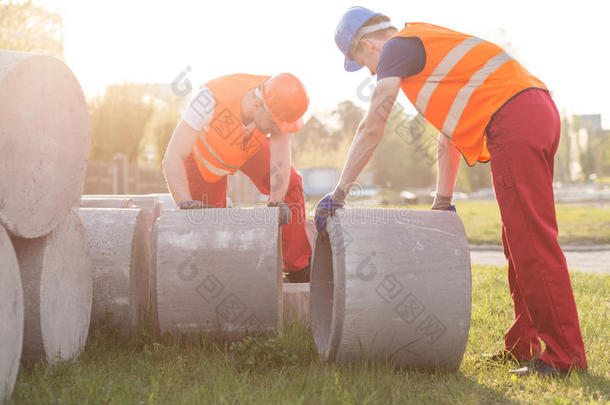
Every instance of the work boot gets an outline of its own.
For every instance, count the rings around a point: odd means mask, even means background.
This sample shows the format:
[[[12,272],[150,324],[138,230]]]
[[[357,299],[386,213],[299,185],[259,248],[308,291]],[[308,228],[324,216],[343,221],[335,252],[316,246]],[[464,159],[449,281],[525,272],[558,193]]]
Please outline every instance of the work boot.
[[[519,358],[519,359],[514,356],[511,352],[505,349],[502,349],[494,353],[485,353],[481,355],[482,360],[500,364],[504,364],[508,362],[512,362],[518,365],[528,361],[528,359]]]
[[[307,266],[299,270],[295,271],[286,271],[285,273],[286,277],[290,283],[305,283],[310,282],[310,265],[308,264]]]
[[[509,370],[509,374],[514,375],[520,376],[520,377],[532,375],[537,375],[541,377],[559,377],[567,375],[569,373],[566,371],[560,370],[543,361],[543,360],[538,359],[533,362],[527,366],[517,369]]]

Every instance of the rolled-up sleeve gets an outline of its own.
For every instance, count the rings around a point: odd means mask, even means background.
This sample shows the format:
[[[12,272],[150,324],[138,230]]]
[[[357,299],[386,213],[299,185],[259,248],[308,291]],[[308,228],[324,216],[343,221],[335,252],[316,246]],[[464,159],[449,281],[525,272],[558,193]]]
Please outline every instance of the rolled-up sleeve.
[[[215,100],[209,88],[205,87],[201,87],[197,93],[193,97],[182,115],[182,119],[191,127],[196,130],[201,131],[202,129],[209,130],[209,125],[213,117],[215,105]]]
[[[377,80],[387,77],[399,77],[403,78],[415,75],[420,72],[424,68],[426,61],[426,53],[422,42],[419,38],[413,37],[394,37],[387,41],[381,52],[376,70]]]

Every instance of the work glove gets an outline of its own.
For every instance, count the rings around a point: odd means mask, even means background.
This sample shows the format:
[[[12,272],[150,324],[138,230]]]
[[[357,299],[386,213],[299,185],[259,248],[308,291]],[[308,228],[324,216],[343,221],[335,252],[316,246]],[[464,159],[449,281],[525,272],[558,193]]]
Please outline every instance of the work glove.
[[[336,188],[333,192],[326,195],[318,202],[315,215],[315,223],[318,234],[323,235],[327,235],[326,228],[327,219],[329,216],[333,216],[336,210],[344,207],[345,201],[345,192],[338,188]]]
[[[451,202],[452,196],[443,196],[436,194],[433,203],[431,207],[432,210],[444,210],[449,211],[456,212],[456,210],[455,205],[451,204]]]
[[[269,201],[267,205],[269,207],[278,207],[280,212],[279,217],[279,221],[280,225],[284,225],[289,223],[291,219],[292,214],[289,206],[284,202],[279,202]]]
[[[190,209],[198,209],[209,208],[213,208],[213,206],[205,204],[204,203],[200,201],[190,200],[191,201],[186,201],[182,202],[177,205],[177,209],[183,210]]]

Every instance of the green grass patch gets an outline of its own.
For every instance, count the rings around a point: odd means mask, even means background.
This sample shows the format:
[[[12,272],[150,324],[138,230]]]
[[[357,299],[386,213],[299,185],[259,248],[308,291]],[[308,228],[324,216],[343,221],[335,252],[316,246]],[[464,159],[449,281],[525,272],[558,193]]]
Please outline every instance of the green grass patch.
[[[556,209],[559,234],[558,239],[561,244],[610,244],[610,209],[591,206],[561,204],[557,204]],[[477,244],[501,244],[501,221],[498,206],[495,201],[457,201],[456,207],[463,221],[470,243]]]
[[[516,378],[507,376],[508,366],[490,366],[479,361],[479,353],[501,349],[503,334],[512,322],[513,313],[506,278],[506,269],[478,267],[473,270],[473,308],[470,335],[463,364],[458,372],[449,374],[395,369],[384,363],[337,366],[321,362],[315,353],[310,330],[296,325],[286,326],[281,337],[251,338],[233,344],[205,339],[190,341],[155,343],[146,331],[131,339],[123,339],[112,333],[99,333],[91,337],[79,360],[51,366],[45,363],[22,365],[11,403],[34,404],[62,403],[79,404],[339,404],[402,404],[407,403],[440,404],[543,403],[547,404],[608,403],[610,396],[609,314],[610,276],[573,273],[572,277],[590,368],[587,374],[576,373],[565,379]]]

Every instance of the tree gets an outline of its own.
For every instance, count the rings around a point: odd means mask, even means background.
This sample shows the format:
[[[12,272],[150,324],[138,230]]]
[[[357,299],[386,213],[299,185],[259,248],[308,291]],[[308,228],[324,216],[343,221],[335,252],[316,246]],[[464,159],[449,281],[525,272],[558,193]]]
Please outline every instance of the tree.
[[[456,182],[456,191],[473,192],[483,188],[487,188],[491,187],[491,176],[490,163],[484,163],[478,162],[470,168],[462,157],[462,159]]]
[[[434,163],[436,159],[436,153],[437,131],[420,115],[414,117],[404,113],[404,108],[397,102],[393,107],[386,124],[384,137],[374,154],[369,165],[373,173],[375,183],[379,186],[392,189],[398,191],[405,188],[422,188],[431,187],[434,182]]]
[[[323,167],[341,167],[347,154],[348,146],[347,141],[341,141],[332,138],[335,131],[331,132],[326,125],[319,120],[316,116],[311,116],[304,125],[301,131],[295,134],[292,139],[292,146],[293,160],[296,167],[300,168]]]
[[[48,54],[63,59],[63,36],[62,32],[63,26],[61,16],[57,13],[50,12],[42,6],[35,5],[31,0],[21,3],[10,1],[0,0],[0,48],[10,50]]]
[[[161,163],[168,145],[169,141],[174,130],[181,118],[180,111],[184,108],[177,98],[169,97],[164,100],[157,108],[151,119],[150,131],[151,135],[151,141],[154,145],[156,162],[157,166],[161,168]]]
[[[354,136],[358,126],[365,114],[364,110],[348,100],[346,100],[339,103],[336,109],[332,111],[332,115],[338,119],[340,126],[336,131],[333,131],[331,143],[335,146],[347,139],[352,139]]]
[[[91,119],[91,160],[110,161],[116,153],[122,153],[126,155],[131,163],[137,163],[141,147],[141,141],[144,137],[147,124],[155,109],[154,105],[147,96],[147,86],[130,83],[119,85],[108,86],[103,96],[97,97],[91,101],[89,107]]]
[[[562,121],[560,139],[555,157],[554,166],[554,179],[563,183],[568,183],[571,181],[570,170],[571,142],[568,129],[569,125],[567,118],[563,117]]]
[[[297,158],[301,154],[308,150],[320,149],[321,148],[326,147],[329,142],[330,134],[328,129],[316,116],[312,115],[304,124],[302,129],[292,137],[293,155]]]

